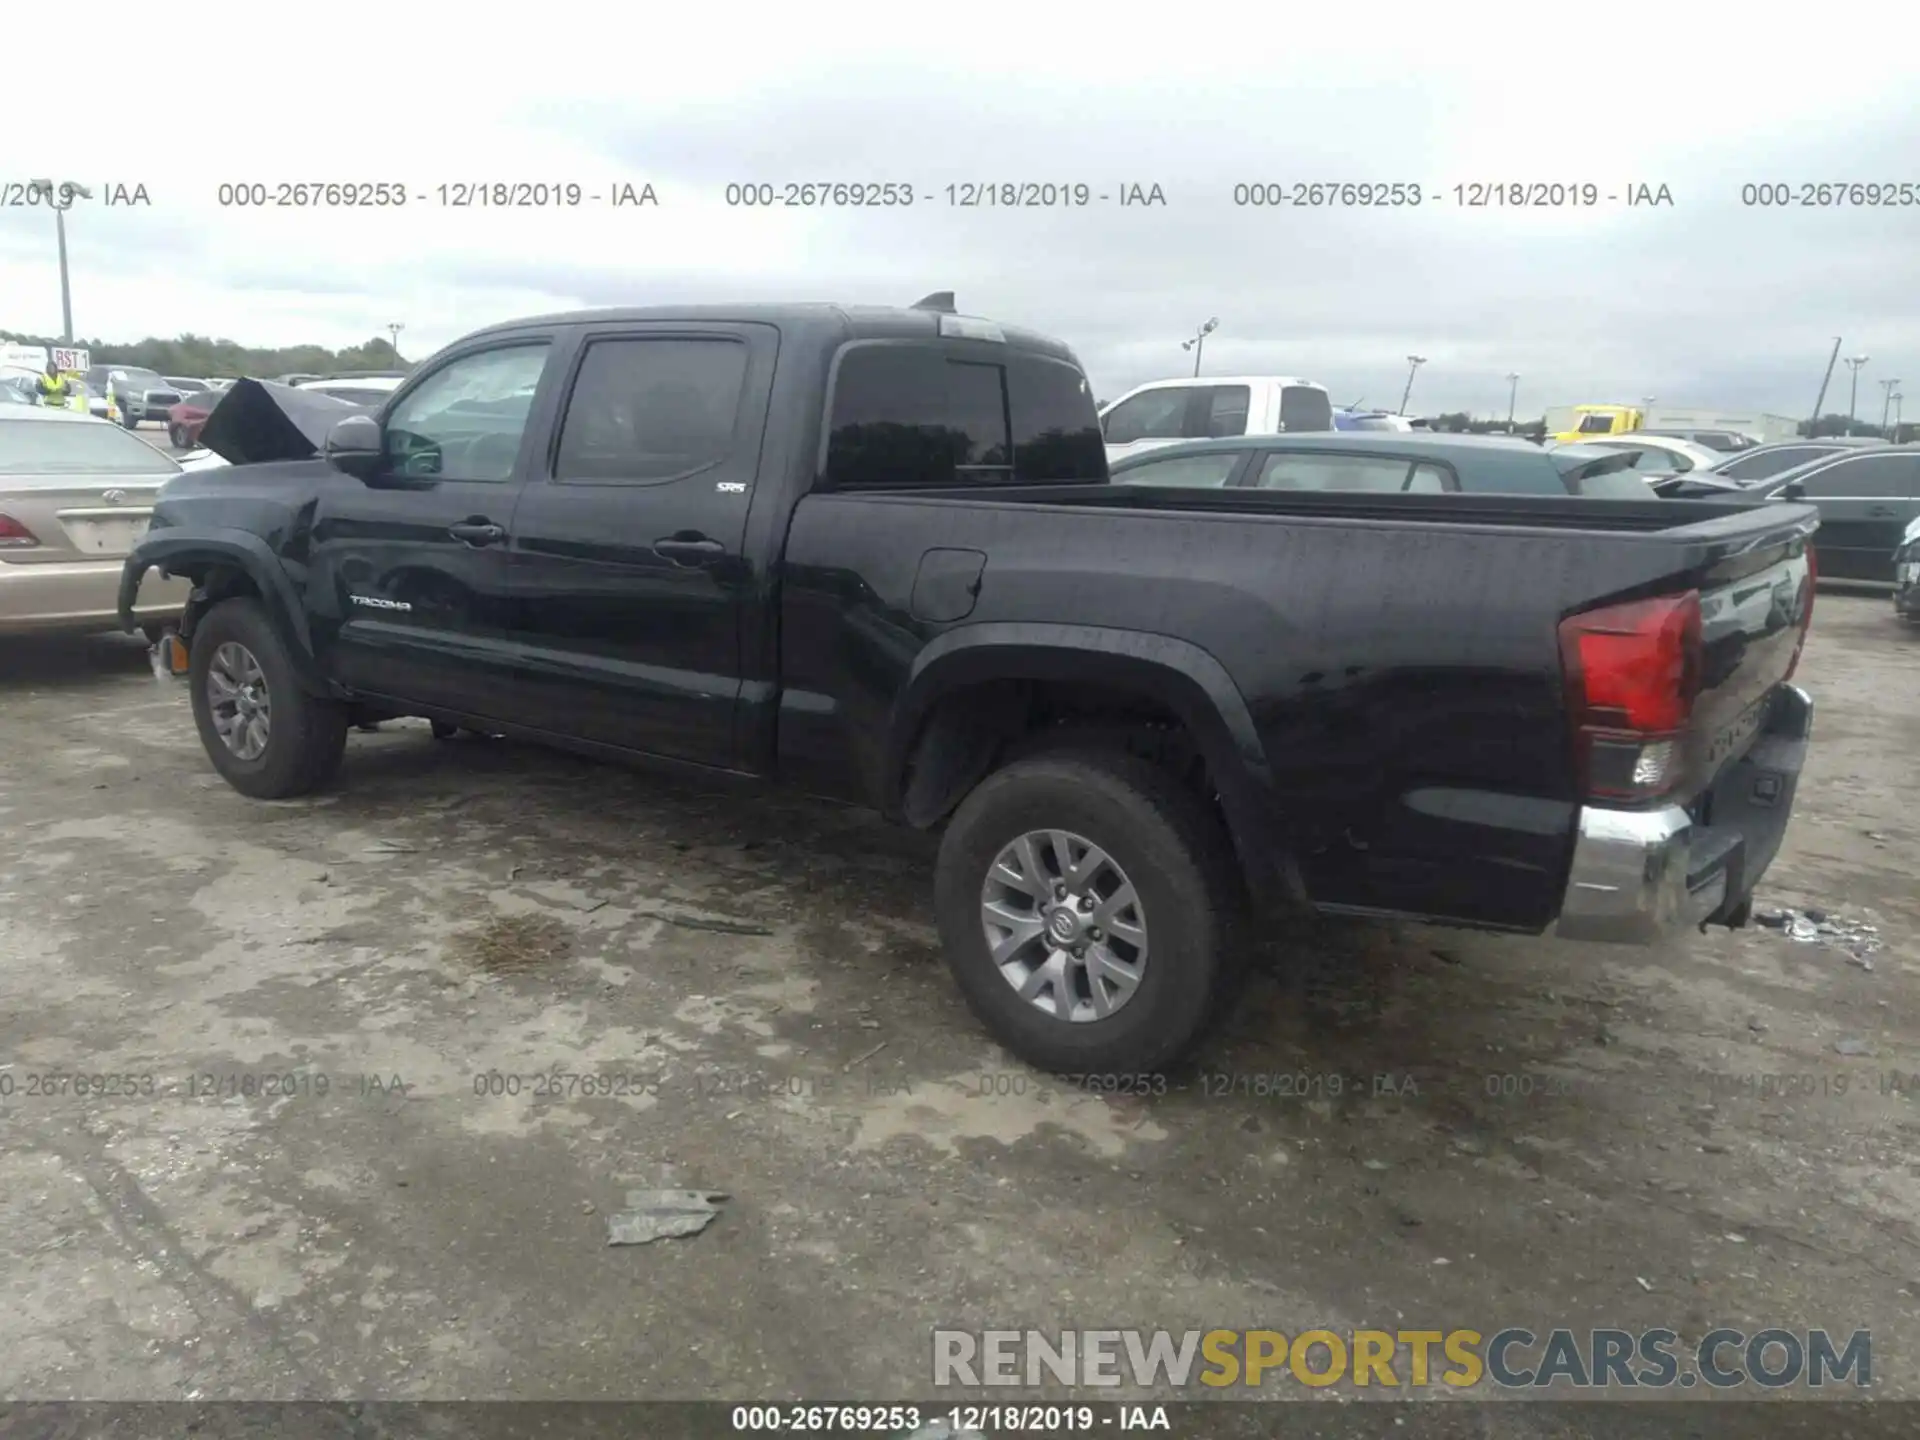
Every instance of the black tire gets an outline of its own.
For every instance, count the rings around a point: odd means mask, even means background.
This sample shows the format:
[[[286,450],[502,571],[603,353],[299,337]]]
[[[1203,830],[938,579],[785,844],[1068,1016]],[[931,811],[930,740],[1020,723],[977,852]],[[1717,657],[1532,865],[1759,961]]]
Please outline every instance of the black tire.
[[[453,738],[460,733],[460,727],[443,721],[430,720],[430,728],[432,736],[435,740],[445,741]]]
[[[129,413],[123,411],[122,416],[122,424],[125,429],[132,431],[137,429],[139,421]]]
[[[347,707],[311,695],[298,682],[289,652],[256,599],[238,596],[217,604],[203,616],[194,631],[189,660],[190,695],[197,729],[214,768],[240,793],[259,799],[279,799],[308,794],[324,786],[335,774],[342,758],[348,726]],[[267,745],[257,758],[244,759],[228,748],[214,727],[207,678],[217,647],[229,641],[241,643],[255,657],[265,682],[270,706],[270,727]]]
[[[1244,961],[1237,933],[1241,894],[1236,858],[1221,823],[1193,792],[1150,762],[1115,751],[1077,749],[1018,760],[989,776],[961,803],[943,837],[936,866],[936,910],[947,962],[967,1002],[994,1038],[1022,1060],[1052,1073],[1146,1073],[1174,1064],[1191,1052],[1237,999]],[[1074,832],[1110,854],[1136,888],[1148,932],[1147,962],[1137,990],[1110,1018],[1069,1022],[1040,1009],[1016,992],[994,963],[979,912],[983,884],[999,851],[1025,832],[1055,829]]]
[[[184,449],[188,448],[183,431],[177,426],[169,425],[169,441],[171,446],[176,449]]]

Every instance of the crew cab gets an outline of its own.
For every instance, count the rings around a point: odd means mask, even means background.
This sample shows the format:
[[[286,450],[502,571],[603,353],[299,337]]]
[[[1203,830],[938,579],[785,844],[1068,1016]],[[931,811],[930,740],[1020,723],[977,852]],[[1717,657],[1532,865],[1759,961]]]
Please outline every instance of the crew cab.
[[[1065,344],[956,312],[944,295],[910,308],[778,304],[607,310],[526,319],[477,332],[422,364],[378,411],[330,418],[317,456],[293,423],[250,427],[257,443],[285,436],[287,455],[172,481],[121,578],[128,617],[149,569],[192,581],[180,632],[194,720],[211,764],[240,793],[265,799],[308,793],[333,778],[354,723],[405,714],[737,783],[783,782],[939,834],[932,909],[955,982],[993,1035],[1031,1064],[1062,1071],[1150,1071],[1188,1052],[1227,1009],[1247,951],[1243,926],[1294,907],[1639,944],[1697,924],[1740,925],[1789,820],[1813,704],[1790,680],[1811,618],[1810,508],[1554,495],[1311,492],[1112,485],[1087,378]],[[302,392],[249,386],[241,408]]]
[[[1164,380],[1134,388],[1104,409],[1100,416],[1108,460],[1112,461],[1179,440],[1335,430],[1335,419],[1326,387],[1291,377],[1234,377]]]

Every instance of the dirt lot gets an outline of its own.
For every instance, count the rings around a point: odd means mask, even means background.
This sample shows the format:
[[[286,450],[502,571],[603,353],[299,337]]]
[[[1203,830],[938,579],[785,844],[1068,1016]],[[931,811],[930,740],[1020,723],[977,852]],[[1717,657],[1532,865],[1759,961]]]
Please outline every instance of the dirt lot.
[[[1802,678],[1822,706],[1796,820],[1761,905],[1818,905],[1881,930],[1869,970],[1838,948],[1758,928],[1649,952],[1370,926],[1302,927],[1202,1069],[1147,1099],[1078,1093],[1011,1064],[978,1034],[939,965],[929,915],[929,845],[856,814],[800,800],[715,794],[494,741],[436,742],[412,723],[353,737],[341,787],[313,801],[258,805],[230,792],[203,760],[182,691],[121,636],[0,648],[0,1254],[0,1393],[16,1398],[917,1396],[930,1390],[930,1327],[1583,1327],[1870,1327],[1880,1394],[1916,1397],[1916,1100],[1883,1078],[1920,1073],[1919,635],[1898,629],[1884,599],[1823,596]],[[729,1193],[721,1218],[696,1238],[610,1249],[606,1225],[628,1187],[669,1183]],[[624,1094],[531,1093],[545,1072],[627,1077]],[[106,1096],[30,1093],[37,1076],[127,1076]],[[1764,1075],[1811,1076],[1812,1094],[1761,1094]]]

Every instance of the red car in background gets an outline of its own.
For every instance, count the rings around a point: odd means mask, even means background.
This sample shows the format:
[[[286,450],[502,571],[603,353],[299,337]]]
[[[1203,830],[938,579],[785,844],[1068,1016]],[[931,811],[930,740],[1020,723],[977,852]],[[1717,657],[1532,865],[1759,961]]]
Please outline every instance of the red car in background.
[[[197,445],[200,431],[212,409],[224,392],[207,391],[197,393],[182,400],[167,410],[167,424],[170,443],[175,449],[190,449]]]

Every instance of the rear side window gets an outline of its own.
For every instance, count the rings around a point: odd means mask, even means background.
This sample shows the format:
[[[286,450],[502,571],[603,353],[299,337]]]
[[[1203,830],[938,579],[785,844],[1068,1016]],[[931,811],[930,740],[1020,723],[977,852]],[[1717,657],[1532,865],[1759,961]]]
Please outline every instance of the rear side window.
[[[1115,483],[1149,486],[1168,486],[1192,488],[1222,488],[1241,462],[1241,452],[1223,451],[1209,454],[1154,460],[1129,467],[1113,476]]]
[[[657,483],[685,476],[723,460],[732,449],[748,366],[749,348],[739,341],[719,338],[661,337],[593,341],[588,346],[572,390],[562,427],[554,478],[565,483]]]
[[[1106,479],[1105,457],[1096,412],[1084,377],[1074,366],[1024,354],[1009,354],[1003,363],[956,357],[939,347],[918,345],[853,346],[842,355],[835,380],[825,479],[833,489],[887,489]]]
[[[1826,447],[1790,447],[1785,449],[1746,455],[1717,466],[1714,473],[1743,482],[1751,482],[1771,477],[1832,452]]]
[[[1293,491],[1398,492],[1412,488],[1424,491],[1446,490],[1445,475],[1432,465],[1382,457],[1281,452],[1269,455],[1262,465],[1257,482],[1260,488]]]
[[[1330,400],[1324,390],[1306,386],[1287,386],[1282,389],[1281,400],[1280,429],[1285,433],[1330,431],[1334,428]],[[1376,428],[1364,424],[1358,428]]]
[[[1105,416],[1105,441],[1111,444],[1126,444],[1148,439],[1186,439],[1186,419],[1191,391],[1189,387],[1177,386],[1144,391],[1123,401]]]
[[[1610,434],[1613,430],[1614,419],[1611,415],[1591,414],[1582,417],[1578,426],[1579,433],[1588,434]]]
[[[1241,436],[1247,434],[1251,400],[1250,388],[1246,386],[1216,386],[1197,389],[1191,392],[1196,403],[1190,406],[1187,428],[1191,438],[1223,438]]]
[[[1877,455],[1842,461],[1807,478],[1803,489],[1809,498],[1920,498],[1920,460],[1905,456]]]

